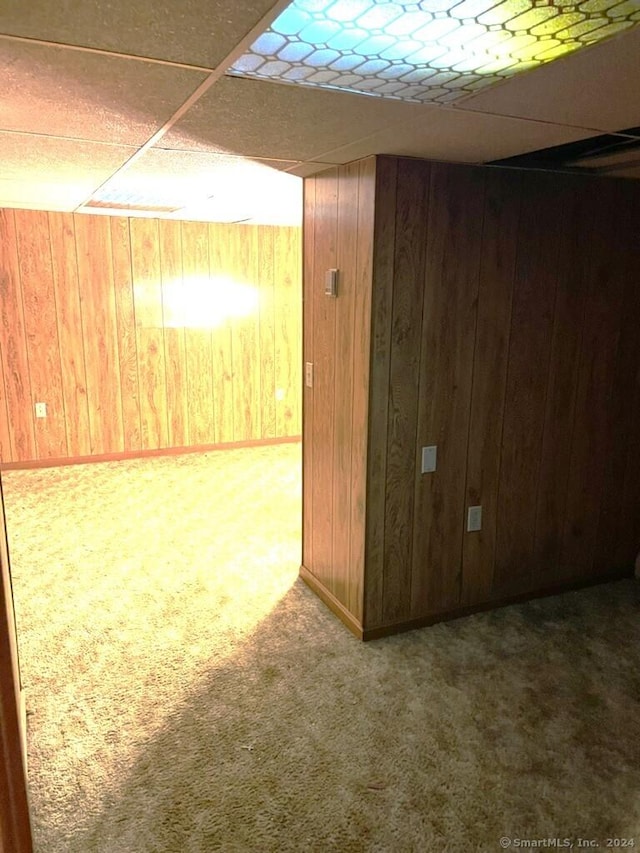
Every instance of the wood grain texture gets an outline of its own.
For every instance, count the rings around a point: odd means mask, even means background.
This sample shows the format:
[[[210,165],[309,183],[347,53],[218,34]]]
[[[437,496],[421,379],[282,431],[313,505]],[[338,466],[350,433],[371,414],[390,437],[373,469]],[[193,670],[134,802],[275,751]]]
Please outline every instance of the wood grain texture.
[[[303,268],[303,323],[302,333],[304,365],[309,364],[313,371],[314,359],[314,320],[315,244],[315,218],[318,213],[316,202],[316,179],[312,177],[304,181],[303,192],[303,250],[302,254]],[[313,555],[314,495],[313,483],[314,457],[313,425],[314,421],[314,389],[307,382],[303,365],[302,396],[302,433],[303,437],[302,496],[302,565],[309,572],[313,571],[314,563]]]
[[[0,480],[0,795],[0,850],[4,853],[31,853],[32,847],[26,770],[23,757],[23,723],[20,696],[21,686],[10,572],[9,557],[2,485]]]
[[[356,262],[355,295],[352,355],[353,361],[351,467],[351,521],[348,595],[347,606],[360,625],[362,623],[364,608],[365,563],[366,537],[368,416],[369,392],[369,365],[371,349],[371,320],[376,164],[374,157],[359,162],[358,223]]]
[[[17,238],[13,211],[0,210],[0,312],[3,367],[7,406],[9,413],[9,430],[12,458],[19,459],[33,458],[36,454],[34,422],[22,300],[22,293],[17,252]]]
[[[275,342],[276,338],[274,268],[274,237],[272,228],[259,227],[257,234],[258,252],[257,279],[259,299],[259,340],[261,415],[261,436],[265,438],[274,437],[277,431],[276,416]]]
[[[254,229],[249,229],[244,232],[236,231],[232,233],[230,246],[233,253],[235,274],[228,282],[229,310],[236,315],[232,330],[232,356],[234,383],[234,440],[244,440],[252,435],[261,433],[261,393],[259,300],[260,295],[257,283],[258,252],[258,239]],[[250,307],[244,307],[247,300]]]
[[[385,504],[383,621],[396,622],[410,617],[411,602],[416,440],[418,421],[418,396],[420,379],[421,321],[423,308],[426,243],[431,165],[418,161],[400,160],[398,164],[394,271],[389,380],[389,402],[387,432],[386,493]]]
[[[637,332],[637,325],[640,314],[640,289],[637,285],[637,272],[640,267],[640,243],[637,239],[637,223],[640,216],[640,198],[633,185],[621,181],[617,188],[616,232],[623,248],[614,246],[615,251],[611,260],[624,284],[621,326],[610,398],[607,405],[610,413],[612,430],[612,448],[603,483],[593,570],[594,574],[605,574],[609,568],[627,569],[633,565],[640,548],[640,513],[636,510],[640,504],[640,339]]]
[[[212,330],[213,377],[215,401],[214,412],[214,432],[217,442],[234,442],[234,428],[233,424],[234,408],[234,385],[232,351],[232,318],[223,316]],[[219,224],[209,224],[209,245],[210,275],[215,288],[223,288],[229,266],[227,254],[234,226]]]
[[[70,214],[51,212],[48,216],[53,274],[55,305],[60,353],[60,365],[67,438],[67,456],[80,456],[89,454],[91,450],[85,362],[85,341],[83,336],[76,252],[74,217]]]
[[[304,361],[313,364],[313,385],[304,392],[303,487],[303,567],[327,601],[339,603],[340,608],[358,622],[362,618],[365,562],[365,522],[370,340],[375,184],[375,159],[337,167],[305,182],[304,268]],[[325,295],[325,274],[328,269],[338,269],[337,298]]]
[[[181,222],[85,216],[39,212],[19,212],[20,230],[16,232],[14,211],[0,212],[2,359],[7,415],[2,461],[16,462],[47,458],[72,458],[174,446],[201,446],[234,441],[234,395],[240,401],[236,427],[243,440],[300,435],[301,285],[300,228],[184,223],[188,238],[184,247]],[[35,443],[33,402],[48,402],[49,419],[37,423],[40,448]],[[249,342],[238,346],[239,369],[233,374],[232,335]],[[21,246],[27,289],[24,302],[17,243]],[[30,342],[28,350],[23,303],[28,310]],[[63,427],[66,432],[66,449],[60,446]]]
[[[0,340],[0,463],[12,460],[11,441],[9,426],[9,413],[4,372],[4,361],[2,355],[2,343]]]
[[[281,435],[294,435],[299,428],[301,413],[301,396],[299,392],[302,381],[302,305],[296,276],[301,250],[299,229],[288,227],[275,231],[274,250],[275,353],[276,418],[276,434]]]
[[[200,444],[215,441],[214,417],[213,370],[211,335],[211,326],[217,321],[209,271],[209,239],[207,223],[182,222],[183,274],[188,300],[192,300],[196,308],[189,310],[189,319],[185,332],[185,346],[187,366],[187,398],[190,442]]]
[[[108,218],[74,215],[78,274],[87,384],[91,453],[99,453],[123,449],[124,443],[118,347],[118,336],[113,278],[110,228]]]
[[[313,566],[309,568],[319,581],[334,595],[333,539],[332,532],[334,520],[333,502],[334,418],[336,365],[335,354],[335,329],[337,300],[326,296],[324,292],[324,277],[326,270],[337,266],[338,168],[323,173],[316,177],[316,207],[314,219],[315,265],[311,291],[313,300],[313,404],[314,410],[312,435],[313,453],[312,485],[313,491]]]
[[[425,267],[417,437],[413,450],[412,468],[415,487],[415,516],[413,534],[411,613],[413,617],[429,612],[447,611],[460,604],[463,537],[465,533],[465,485],[474,360],[484,197],[484,170],[470,167],[453,170],[435,163],[432,167],[428,227],[428,249]],[[437,472],[420,476],[421,448],[427,445],[437,445]]]
[[[565,221],[561,204],[549,204],[549,197],[555,198],[556,176],[541,174],[522,175],[523,204],[521,210],[512,310],[509,357],[502,436],[501,468],[497,508],[497,534],[493,594],[503,596],[526,591],[531,587],[535,559],[534,544],[537,488],[539,475],[555,300],[559,275],[558,270],[560,239]]]
[[[581,227],[563,231],[557,266],[559,274],[555,305],[543,436],[537,494],[534,550],[536,583],[548,585],[560,579],[558,565],[560,557],[565,516],[575,409],[577,378],[582,340],[582,321],[585,305],[584,266],[585,242]],[[568,181],[561,191],[566,220],[578,224],[581,218],[581,207],[584,201],[580,192],[581,182],[572,183]]]
[[[120,383],[123,417],[123,444],[125,452],[141,447],[141,424],[139,371],[134,301],[129,223],[128,219],[117,217],[110,218],[110,225],[113,268]]]
[[[164,331],[163,335],[166,379],[168,446],[181,447],[189,445],[189,426],[187,390],[184,380],[187,371],[184,319],[181,315],[181,311],[185,293],[182,264],[183,260],[181,227],[179,222],[158,220],[159,238],[159,249]]]
[[[479,273],[478,302],[466,477],[466,507],[481,505],[483,509],[483,526],[480,532],[463,536],[462,583],[461,603],[482,602],[490,597],[492,583],[492,568],[495,560],[497,499],[500,466],[501,432],[495,427],[503,420],[510,331],[512,296],[521,200],[520,177],[512,173],[491,171],[486,174],[482,234],[482,254]]]
[[[367,637],[513,599],[627,572],[640,547],[640,343],[636,331],[640,313],[637,279],[640,251],[635,234],[640,197],[632,182],[429,163],[383,156],[375,161],[375,195],[366,199],[364,189],[341,180],[343,166],[308,180],[305,189],[305,299],[313,278],[313,312],[305,303],[305,359],[316,363],[316,387],[305,395],[305,431],[309,424],[312,447],[305,446],[305,471],[314,488],[305,498],[305,564],[319,583],[357,619]],[[362,360],[351,376],[344,374],[346,343],[339,296],[333,318],[319,294],[321,272],[335,260],[348,271],[354,209],[360,222],[373,219],[373,243],[368,245],[358,225],[356,267],[371,265],[369,356],[363,355],[366,338],[355,306],[352,356]],[[350,527],[347,531],[336,518],[344,512],[343,401],[352,399]],[[416,475],[422,445],[438,445],[438,469],[435,475]],[[466,510],[469,505],[483,506],[483,530],[466,533]],[[333,404],[318,394],[318,363],[334,384]],[[367,396],[368,430],[357,429],[356,396]],[[366,456],[366,490],[356,499],[356,461]],[[356,577],[362,578],[363,612],[348,590]],[[326,182],[339,180],[338,202],[327,205]],[[347,532],[350,540],[350,574],[345,575],[341,554]],[[364,543],[353,514],[356,502],[366,515]],[[336,256],[327,252],[327,234],[338,223]],[[333,554],[327,554],[326,530],[333,530]],[[425,176],[433,175],[427,195]]]
[[[41,402],[46,403],[46,418],[35,418],[36,453],[42,457],[54,457],[67,455],[68,451],[61,373],[61,369],[49,227],[47,218],[27,210],[16,210],[15,215],[19,266],[22,290],[25,330],[31,387],[32,403]]]
[[[359,166],[357,162],[338,169],[338,188],[336,263],[338,267],[338,296],[335,300],[335,374],[333,392],[333,457],[330,465],[333,472],[332,495],[333,517],[332,532],[332,591],[339,600],[347,604],[352,597],[350,589],[352,465],[351,453],[352,447],[353,351],[357,271],[358,220],[359,200]]]
[[[158,220],[132,219],[130,223],[132,274],[136,310],[135,314],[139,381],[143,391],[140,398],[141,430],[141,444],[144,449],[153,449],[168,446],[168,427],[162,286],[160,262]]]
[[[598,199],[600,214],[597,221],[589,212],[589,189],[586,185],[581,193],[579,225],[584,243],[580,266],[585,298],[580,358],[577,377],[574,418],[564,526],[559,570],[560,580],[571,580],[590,576],[592,572],[605,471],[612,453],[611,389],[614,383],[614,370],[622,317],[623,280],[620,274],[619,252],[624,248],[620,245],[619,198],[615,182],[605,182],[599,189]]]
[[[377,625],[382,623],[385,571],[385,529],[388,421],[393,289],[395,274],[395,253],[398,159],[390,157],[381,157],[376,159],[372,272],[370,361],[369,370],[369,428],[367,462],[365,560],[363,625]]]

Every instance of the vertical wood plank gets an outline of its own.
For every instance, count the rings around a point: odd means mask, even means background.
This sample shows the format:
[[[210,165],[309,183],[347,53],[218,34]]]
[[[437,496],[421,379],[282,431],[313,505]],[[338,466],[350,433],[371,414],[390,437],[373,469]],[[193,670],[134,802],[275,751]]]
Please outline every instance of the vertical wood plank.
[[[72,457],[91,454],[91,446],[85,364],[85,342],[83,337],[76,253],[75,228],[73,214],[53,213],[49,214],[49,222],[56,314],[60,348],[61,375],[67,436],[68,455]]]
[[[130,220],[132,275],[135,311],[138,370],[140,385],[141,441],[143,449],[155,449],[168,446],[168,430],[165,357],[164,352],[163,317],[158,220],[138,218]]]
[[[620,331],[623,291],[617,255],[620,230],[618,198],[614,182],[599,182],[598,201],[600,215],[596,221],[589,209],[591,187],[586,182],[582,191],[582,215],[579,219],[581,236],[584,243],[582,258],[583,287],[587,290],[577,386],[572,446],[561,557],[560,576],[563,581],[592,576],[601,498],[606,466],[611,454],[612,425],[610,415],[610,394]]]
[[[183,279],[181,229],[180,223],[166,220],[158,220],[164,332],[164,349],[166,372],[168,438],[169,447],[183,447],[189,445],[189,431],[187,389],[185,380],[187,374],[185,340],[185,291]]]
[[[337,245],[337,262],[339,266],[338,296],[335,302],[335,342],[334,346],[335,374],[332,405],[334,410],[333,427],[333,453],[331,465],[333,471],[332,578],[332,592],[346,606],[354,596],[350,586],[352,469],[351,464],[353,385],[353,335],[355,314],[357,263],[359,166],[357,162],[339,168],[338,176]]]
[[[638,271],[640,267],[640,243],[637,238],[637,225],[640,215],[640,195],[632,182],[619,182],[616,224],[616,230],[622,244],[610,259],[617,268],[623,287],[622,321],[610,398],[607,405],[612,421],[612,450],[605,471],[593,571],[596,576],[612,571],[631,568],[640,549],[640,514],[637,509],[640,504],[640,339],[638,335],[638,324],[640,317],[640,288],[638,284]]]
[[[395,272],[396,216],[398,159],[390,157],[380,157],[376,159],[374,237],[373,241],[370,364],[366,504],[365,567],[363,607],[363,628],[373,628],[382,624],[385,568],[385,535],[388,422],[390,367],[392,331],[392,307]]]
[[[412,613],[414,617],[453,609],[460,604],[463,537],[465,533],[465,487],[479,280],[481,240],[484,203],[484,171],[476,168],[433,164],[431,172],[431,192],[429,202],[428,239],[425,267],[417,441],[413,448],[412,471],[415,485],[415,511],[413,521]],[[420,475],[421,446],[437,445],[437,472]]]
[[[22,210],[15,210],[19,270],[21,279],[27,352],[31,384],[32,406],[38,401],[46,404],[46,418],[35,418],[36,453],[39,458],[63,457],[67,455],[67,440],[61,376],[60,351],[56,314],[48,218],[45,212]]]
[[[313,285],[313,352],[314,356],[313,399],[313,470],[312,477],[313,499],[313,573],[329,590],[333,591],[332,529],[333,521],[333,465],[335,358],[335,322],[336,300],[324,295],[324,271],[337,266],[337,233],[338,169],[331,169],[316,176],[316,199],[314,223],[315,257]]]
[[[111,236],[118,345],[120,383],[123,417],[123,442],[125,451],[136,451],[142,449],[141,434],[140,395],[135,314],[132,273],[131,246],[128,219],[120,217],[109,217]]]
[[[261,410],[259,332],[259,291],[257,283],[257,228],[250,226],[239,226],[231,232],[231,273],[229,283],[229,296],[233,319],[232,326],[232,339],[234,422],[234,440],[238,441],[259,438],[261,433]],[[243,298],[256,304],[247,310],[236,311],[233,307],[239,293]]]
[[[534,557],[535,519],[554,307],[558,277],[559,244],[565,220],[562,204],[548,204],[555,192],[557,176],[544,173],[522,174],[522,200],[513,301],[508,372],[502,438],[501,463],[497,518],[496,558],[493,593],[497,597],[520,593],[531,588]]]
[[[266,226],[257,226],[257,283],[259,294],[259,356],[260,360],[261,438],[273,438],[276,434],[276,393],[275,370],[276,327],[275,312],[274,261],[274,228]]]
[[[91,446],[91,454],[122,452],[124,448],[122,404],[120,381],[116,311],[114,293],[110,227],[107,217],[82,215],[78,213],[74,218],[82,326],[85,343],[84,347]]]
[[[292,285],[291,294],[292,306],[287,315],[290,332],[289,336],[292,343],[290,347],[290,367],[291,377],[289,385],[291,392],[290,399],[292,416],[289,427],[290,434],[296,436],[301,435],[302,427],[302,366],[303,362],[302,355],[302,264],[301,227],[289,227],[288,232],[290,247],[288,254],[290,274]]]
[[[22,300],[22,291],[18,263],[16,230],[13,210],[0,210],[0,315],[2,338],[2,353],[7,405],[9,413],[9,431],[13,461],[24,461],[36,458],[35,434]]]
[[[182,222],[183,272],[186,297],[189,302],[188,321],[185,333],[185,346],[187,366],[187,382],[189,433],[191,445],[209,444],[215,442],[213,376],[213,361],[211,339],[211,329],[219,313],[216,297],[212,291],[209,269],[209,244],[208,223]]]
[[[301,380],[300,365],[302,358],[300,348],[300,326],[301,304],[300,281],[300,250],[297,229],[289,227],[280,227],[275,230],[274,255],[275,286],[274,290],[275,306],[275,374],[276,396],[276,434],[280,436],[300,435],[300,390]]]
[[[388,433],[386,472],[386,509],[384,539],[384,567],[383,618],[387,624],[409,618],[411,611],[412,559],[414,512],[415,459],[420,361],[421,321],[423,307],[426,240],[429,192],[430,164],[403,159],[398,162],[394,273],[389,384]]]
[[[4,372],[4,362],[2,340],[0,340],[0,463],[9,463],[13,461],[13,456],[11,448],[11,440],[9,426],[9,413]]]
[[[216,442],[233,442],[234,438],[233,419],[234,415],[232,343],[231,332],[233,319],[226,314],[221,314],[212,331],[213,373],[214,401],[214,433]],[[228,248],[230,240],[230,230],[238,226],[211,223],[209,227],[210,272],[213,287],[215,292],[222,294],[228,285],[230,266],[230,259],[228,255]]]
[[[348,596],[347,605],[349,610],[362,625],[363,617],[365,563],[367,455],[368,433],[368,408],[371,342],[371,311],[373,266],[376,163],[374,157],[359,162],[358,187],[358,222],[356,256],[355,295],[352,341],[353,376],[352,393],[351,493],[350,543]]]
[[[482,251],[478,292],[478,306],[467,463],[465,507],[481,505],[483,509],[483,523],[481,532],[463,535],[463,578],[461,604],[469,605],[485,601],[490,597],[496,544],[496,521],[501,435],[499,427],[503,419],[511,316],[511,310],[520,208],[520,182],[518,173],[490,171],[486,176],[482,237]]]
[[[303,326],[302,330],[303,346],[303,362],[313,365],[315,356],[314,349],[315,238],[315,221],[317,216],[316,195],[316,178],[312,177],[304,180],[303,193],[303,295]],[[314,518],[313,505],[314,491],[313,487],[314,455],[314,390],[303,378],[302,389],[302,434],[303,438],[302,501],[302,565],[309,571],[315,573],[313,553],[313,536]]]
[[[558,567],[562,540],[568,484],[582,327],[585,302],[584,272],[582,258],[585,252],[584,236],[579,225],[583,200],[577,184],[573,186],[570,178],[564,178],[558,182],[556,198],[562,199],[566,221],[574,223],[574,227],[563,231],[557,263],[558,283],[553,322],[553,329],[537,497],[534,550],[535,558],[534,570],[535,584],[544,588],[558,583],[561,578]]]

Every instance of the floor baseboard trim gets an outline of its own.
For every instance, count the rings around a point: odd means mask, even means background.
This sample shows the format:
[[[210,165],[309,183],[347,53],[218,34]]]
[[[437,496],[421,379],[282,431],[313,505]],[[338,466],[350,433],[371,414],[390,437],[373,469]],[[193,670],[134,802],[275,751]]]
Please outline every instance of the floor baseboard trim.
[[[14,462],[0,463],[0,471],[35,469],[101,462],[109,462],[161,456],[173,456],[222,450],[275,445],[301,442],[301,435],[272,438],[247,440],[243,441],[189,446],[118,452],[84,456],[52,458]]]
[[[360,623],[332,593],[302,564],[299,571],[300,576],[305,583],[357,638],[363,640],[363,629]]]
[[[379,639],[396,634],[418,629],[440,623],[515,604],[520,604],[540,598],[548,597],[620,580],[631,578],[633,574],[633,568],[625,568],[589,579],[574,581],[532,592],[515,595],[475,605],[471,605],[440,613],[427,615],[404,621],[375,627],[362,629],[362,640],[367,641]]]

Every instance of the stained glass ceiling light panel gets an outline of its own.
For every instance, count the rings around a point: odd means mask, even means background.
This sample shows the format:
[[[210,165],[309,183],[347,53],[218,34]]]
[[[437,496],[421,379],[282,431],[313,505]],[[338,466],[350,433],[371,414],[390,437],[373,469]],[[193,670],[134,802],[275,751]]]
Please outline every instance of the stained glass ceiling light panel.
[[[391,2],[387,0],[294,0],[226,73],[233,75],[347,91],[416,102],[449,103],[526,69],[537,67],[582,47],[606,39],[640,23],[639,0],[537,0],[423,0],[419,2]]]

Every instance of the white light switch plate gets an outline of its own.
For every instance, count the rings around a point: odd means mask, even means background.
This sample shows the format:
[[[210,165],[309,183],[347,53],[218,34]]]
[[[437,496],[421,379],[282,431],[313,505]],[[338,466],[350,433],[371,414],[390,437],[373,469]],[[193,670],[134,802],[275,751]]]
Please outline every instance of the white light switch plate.
[[[482,529],[482,506],[472,506],[468,508],[467,532],[476,532]]]
[[[313,387],[313,363],[307,362],[305,364],[305,385],[310,388]]]
[[[47,418],[47,408],[46,403],[42,402],[36,402],[35,405],[35,413],[37,418]]]
[[[426,473],[435,472],[437,467],[437,446],[424,446],[422,450],[421,473]]]

